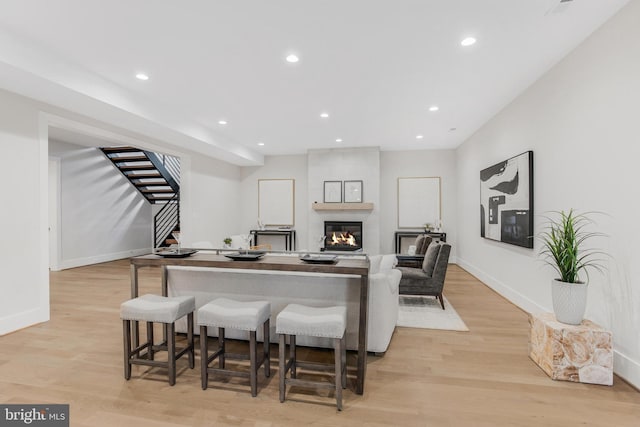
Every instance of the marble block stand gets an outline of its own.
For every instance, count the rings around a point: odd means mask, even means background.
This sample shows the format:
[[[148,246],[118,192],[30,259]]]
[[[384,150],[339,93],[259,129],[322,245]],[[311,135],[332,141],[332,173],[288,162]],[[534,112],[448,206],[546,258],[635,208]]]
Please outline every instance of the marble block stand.
[[[595,384],[608,385],[613,385],[613,357],[611,332],[604,329],[589,320],[585,320],[579,325],[570,325],[558,322],[552,313],[529,314],[530,331],[529,340],[529,356],[537,364],[553,379]]]

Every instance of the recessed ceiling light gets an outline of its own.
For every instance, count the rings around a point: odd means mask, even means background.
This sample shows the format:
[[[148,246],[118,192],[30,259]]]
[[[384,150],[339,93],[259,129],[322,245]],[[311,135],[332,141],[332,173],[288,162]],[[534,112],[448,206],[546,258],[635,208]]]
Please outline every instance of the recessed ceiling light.
[[[470,46],[476,43],[477,40],[473,37],[466,37],[459,43],[463,46]]]
[[[423,139],[423,135],[418,135],[417,134],[416,139]]]
[[[325,112],[324,112],[320,114],[320,117],[323,118],[328,118],[329,116],[329,114]]]
[[[225,120],[220,120],[217,122],[221,125],[226,125],[227,123],[227,121]]]
[[[299,58],[297,55],[293,54],[289,54],[286,58],[286,61],[290,63],[295,63],[299,62]]]
[[[266,145],[265,144],[264,142],[258,142],[257,145],[262,146]]]
[[[436,105],[434,105],[429,107],[429,111],[434,112],[438,111],[439,109],[440,108]]]
[[[339,143],[343,141],[341,138],[337,138],[335,141]]]
[[[136,73],[136,78],[140,80],[145,81],[149,80],[149,76],[146,74],[142,73],[138,73],[137,75]]]

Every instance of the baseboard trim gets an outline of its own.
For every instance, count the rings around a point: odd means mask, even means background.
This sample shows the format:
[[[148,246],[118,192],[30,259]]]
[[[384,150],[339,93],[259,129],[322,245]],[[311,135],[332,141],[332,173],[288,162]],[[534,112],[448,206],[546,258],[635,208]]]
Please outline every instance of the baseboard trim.
[[[61,260],[60,265],[59,263],[60,270],[107,262],[131,257],[148,254],[152,252],[152,248],[139,248],[141,249],[136,249],[113,253],[99,255],[83,258],[79,258],[68,260]]]
[[[633,360],[624,354],[614,349],[614,373],[630,384],[631,386],[640,391],[640,363]]]
[[[523,310],[529,313],[545,311],[549,311],[549,309],[538,304],[520,293],[515,291],[511,288],[494,277],[480,269],[458,257],[457,258],[457,264],[499,294]]]
[[[549,309],[541,306],[533,301],[512,289],[489,274],[458,257],[457,258],[457,264],[500,295],[524,311],[528,313],[544,311],[549,311]],[[614,349],[613,351],[614,361],[614,373],[630,384],[633,387],[640,390],[640,363],[634,360]]]
[[[47,307],[42,307],[34,309],[1,318],[0,319],[0,336],[40,323],[50,320],[50,314],[48,304]]]

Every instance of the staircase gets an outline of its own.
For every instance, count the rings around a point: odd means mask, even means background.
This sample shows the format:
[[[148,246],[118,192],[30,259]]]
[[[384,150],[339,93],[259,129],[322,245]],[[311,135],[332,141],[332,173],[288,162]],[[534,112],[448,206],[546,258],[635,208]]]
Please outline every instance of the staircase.
[[[168,246],[177,242],[172,237],[172,233],[180,229],[179,205],[180,175],[180,164],[177,158],[151,152],[128,146],[102,147],[102,151],[105,155],[151,204],[161,204],[165,206],[154,216],[154,247]]]
[[[175,157],[161,155],[131,147],[104,147],[100,149],[151,204],[165,203],[174,198],[179,191],[179,162]],[[177,176],[171,173],[177,171]]]

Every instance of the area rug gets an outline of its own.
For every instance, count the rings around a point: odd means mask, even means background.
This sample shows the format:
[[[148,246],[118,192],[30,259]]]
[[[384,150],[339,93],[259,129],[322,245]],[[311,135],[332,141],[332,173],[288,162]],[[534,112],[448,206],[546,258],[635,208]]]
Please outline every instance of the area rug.
[[[442,310],[440,303],[435,297],[402,295],[398,298],[400,303],[397,326],[416,328],[449,330],[460,331],[467,331],[469,330],[450,303],[444,297],[445,310]]]

